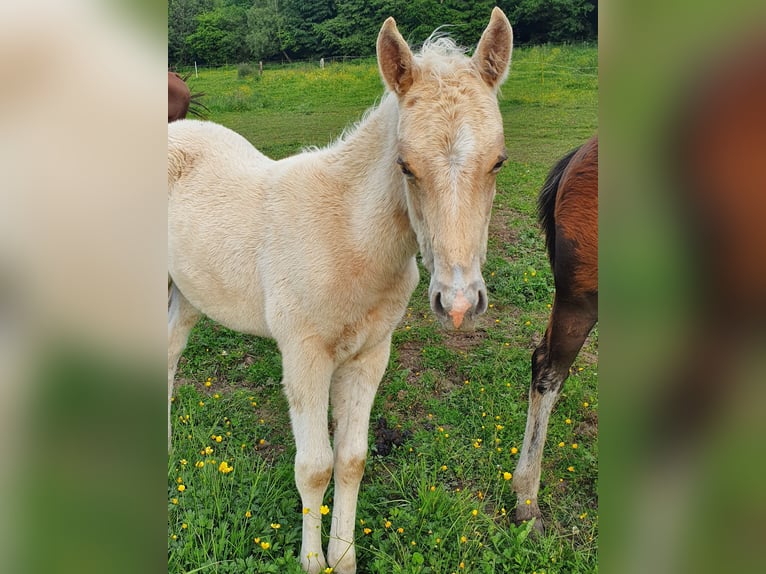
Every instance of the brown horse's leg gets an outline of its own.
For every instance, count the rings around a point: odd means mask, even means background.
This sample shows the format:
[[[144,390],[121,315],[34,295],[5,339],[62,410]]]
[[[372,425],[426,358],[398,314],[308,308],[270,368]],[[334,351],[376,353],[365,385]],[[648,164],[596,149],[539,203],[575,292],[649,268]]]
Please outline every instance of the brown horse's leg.
[[[560,299],[557,294],[549,323],[543,340],[532,355],[532,380],[529,393],[529,406],[522,450],[513,479],[513,488],[517,495],[516,521],[520,522],[535,518],[535,528],[542,533],[543,527],[537,499],[540,479],[542,453],[546,437],[549,418],[571,366],[584,341],[597,319],[595,300],[566,301]]]
[[[178,361],[187,343],[190,332],[201,316],[200,312],[189,303],[172,282],[169,281],[168,288],[168,452],[171,448],[171,402],[174,384],[174,380]]]

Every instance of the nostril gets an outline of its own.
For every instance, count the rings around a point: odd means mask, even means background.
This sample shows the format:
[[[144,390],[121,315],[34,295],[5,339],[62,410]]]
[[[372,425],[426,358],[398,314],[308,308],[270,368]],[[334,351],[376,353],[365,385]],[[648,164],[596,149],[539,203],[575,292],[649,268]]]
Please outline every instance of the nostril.
[[[437,292],[434,296],[432,302],[432,308],[434,312],[438,315],[445,315],[446,311],[443,306],[441,300],[441,293]]]
[[[482,314],[487,310],[488,303],[488,299],[486,293],[483,289],[478,290],[476,309],[475,311],[477,315]]]

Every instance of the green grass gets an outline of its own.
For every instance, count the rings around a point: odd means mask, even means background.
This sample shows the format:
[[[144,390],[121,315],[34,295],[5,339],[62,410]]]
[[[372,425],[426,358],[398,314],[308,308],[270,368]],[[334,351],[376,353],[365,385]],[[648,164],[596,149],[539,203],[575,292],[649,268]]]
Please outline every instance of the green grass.
[[[357,548],[360,573],[542,572],[549,573],[597,572],[598,509],[597,494],[598,334],[595,330],[578,358],[551,420],[544,456],[540,501],[547,527],[544,537],[528,538],[528,524],[517,528],[511,521],[516,500],[506,476],[514,471],[523,436],[532,351],[544,330],[553,292],[552,278],[535,216],[536,195],[551,165],[565,152],[587,139],[597,127],[597,48],[545,46],[515,50],[512,71],[500,97],[510,161],[500,174],[484,273],[492,305],[472,335],[454,335],[440,331],[428,307],[426,271],[394,336],[390,363],[373,407],[370,444],[374,444],[373,430],[380,417],[410,433],[403,444],[384,457],[372,450],[359,497]],[[280,387],[281,361],[274,342],[240,335],[204,319],[193,332],[180,365],[173,411],[174,452],[168,463],[169,572],[299,572],[301,505],[293,480],[294,447],[285,398]],[[286,67],[239,78],[236,67],[203,71],[191,81],[193,91],[204,91],[211,119],[237,130],[265,153],[277,158],[332,141],[381,97],[382,89],[374,60],[315,67]],[[218,468],[223,460],[235,470],[224,475]],[[327,489],[326,504],[332,506],[332,489]],[[186,490],[178,492],[179,477]]]

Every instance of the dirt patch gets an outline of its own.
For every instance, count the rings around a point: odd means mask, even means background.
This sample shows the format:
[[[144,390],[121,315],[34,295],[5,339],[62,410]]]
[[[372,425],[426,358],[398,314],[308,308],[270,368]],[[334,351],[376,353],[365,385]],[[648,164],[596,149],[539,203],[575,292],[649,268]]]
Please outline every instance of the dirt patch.
[[[398,349],[398,361],[401,367],[409,371],[411,375],[422,370],[422,353],[423,343],[412,341],[408,341],[401,344]]]
[[[498,205],[495,205],[490,221],[489,236],[496,240],[502,244],[507,244],[511,245],[517,243],[518,237],[517,231],[511,227],[509,222],[512,220],[511,211]]]
[[[453,350],[467,352],[477,347],[486,339],[487,335],[486,331],[482,329],[478,329],[471,332],[445,332],[444,337],[444,345]]]
[[[286,452],[286,447],[281,444],[272,444],[267,441],[262,444],[256,444],[253,450],[257,455],[267,463],[272,464]]]
[[[579,424],[573,429],[576,436],[591,438],[594,438],[598,436],[598,416],[597,412],[593,410],[588,410],[585,416],[585,420]]]

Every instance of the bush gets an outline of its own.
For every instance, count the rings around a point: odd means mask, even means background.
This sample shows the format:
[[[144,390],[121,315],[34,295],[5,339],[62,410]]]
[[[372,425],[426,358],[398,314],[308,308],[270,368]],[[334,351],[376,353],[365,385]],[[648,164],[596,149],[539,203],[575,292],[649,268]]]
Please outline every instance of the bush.
[[[238,79],[242,79],[253,74],[254,73],[254,69],[252,65],[248,63],[243,63],[238,65],[237,69]]]

